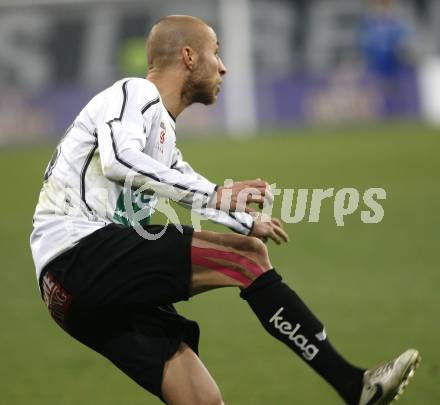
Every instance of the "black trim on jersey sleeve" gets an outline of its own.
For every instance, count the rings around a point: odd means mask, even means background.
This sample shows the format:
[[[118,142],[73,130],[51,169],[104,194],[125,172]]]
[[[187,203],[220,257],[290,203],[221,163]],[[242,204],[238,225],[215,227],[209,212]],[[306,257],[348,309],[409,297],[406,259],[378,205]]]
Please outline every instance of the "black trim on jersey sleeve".
[[[245,228],[250,230],[251,232],[252,230],[254,225],[254,221],[253,221],[251,226],[249,226],[245,223],[237,219],[234,213],[233,212],[229,212],[229,216],[234,219],[234,220],[240,224]]]
[[[153,100],[148,102],[141,110],[141,113],[144,114],[148,109],[154,105],[159,103],[160,101],[160,97],[158,96],[157,98]]]
[[[114,153],[117,161],[126,167],[133,170],[138,173],[146,177],[148,177],[155,181],[163,184],[167,184],[158,177],[151,173],[148,173],[136,168],[130,163],[126,161],[121,158],[118,152],[117,147],[115,140],[112,124],[114,120],[107,123],[110,129],[110,133],[112,140],[112,144]],[[210,195],[207,193],[203,193],[197,190],[190,189],[182,185],[178,184],[173,184],[172,186],[182,190],[190,192],[195,194],[196,193],[207,197]]]
[[[115,120],[122,121],[122,120],[126,105],[128,96],[127,87],[128,80],[124,82],[122,87],[123,95],[123,102],[120,113],[119,118],[113,119]]]
[[[249,229],[249,234],[248,232],[247,236],[251,236],[255,223],[255,220],[254,222],[253,220],[252,225],[250,228],[246,226],[243,223],[242,225],[247,229]],[[226,226],[235,233],[240,234],[241,234],[240,232],[233,228],[229,226]]]
[[[123,83],[122,87],[123,93],[123,101],[119,117],[114,118],[106,123],[109,126],[112,143],[113,151],[118,162],[128,168],[144,176],[148,177],[157,182],[164,184],[168,184],[158,177],[151,173],[148,173],[136,168],[130,163],[121,158],[119,154],[113,131],[113,122],[121,122],[123,117],[127,102],[128,94],[127,87],[127,83],[130,81],[128,80]],[[205,193],[198,190],[191,189],[179,184],[172,184],[171,186],[175,187],[181,190],[190,192],[195,194],[199,194],[204,196],[209,197],[210,193]],[[149,108],[159,102],[159,98],[153,100],[146,104],[143,110],[147,107]]]
[[[81,199],[84,203],[89,212],[93,213],[92,209],[91,208],[88,204],[86,199],[85,184],[85,179],[87,170],[94,155],[98,147],[98,143],[96,131],[95,131],[93,135],[94,135],[95,139],[93,146],[93,147],[87,156],[86,160],[83,167],[81,171],[80,182],[80,193]]]

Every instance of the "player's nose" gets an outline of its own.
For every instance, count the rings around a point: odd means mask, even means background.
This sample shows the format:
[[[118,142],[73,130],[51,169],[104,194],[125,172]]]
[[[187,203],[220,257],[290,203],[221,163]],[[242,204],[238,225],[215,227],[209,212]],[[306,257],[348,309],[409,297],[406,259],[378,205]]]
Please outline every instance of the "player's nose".
[[[222,60],[220,58],[219,60],[219,72],[221,76],[222,74],[222,76],[226,74],[227,73],[227,69]]]

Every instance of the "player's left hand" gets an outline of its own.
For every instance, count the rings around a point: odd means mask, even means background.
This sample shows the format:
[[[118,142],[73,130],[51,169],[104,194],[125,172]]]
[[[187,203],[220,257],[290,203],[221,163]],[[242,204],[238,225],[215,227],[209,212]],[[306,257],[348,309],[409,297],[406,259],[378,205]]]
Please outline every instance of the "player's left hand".
[[[259,212],[253,212],[249,213],[254,217],[254,226],[252,231],[250,235],[256,237],[260,239],[266,243],[269,239],[273,240],[276,244],[287,243],[289,240],[288,234],[286,233],[280,220],[276,218],[272,218],[266,215]]]

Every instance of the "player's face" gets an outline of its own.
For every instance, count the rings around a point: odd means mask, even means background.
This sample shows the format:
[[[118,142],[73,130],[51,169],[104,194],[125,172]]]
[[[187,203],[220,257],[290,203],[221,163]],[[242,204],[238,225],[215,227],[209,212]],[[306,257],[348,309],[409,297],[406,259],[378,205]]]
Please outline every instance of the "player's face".
[[[215,32],[209,27],[207,27],[207,34],[205,43],[203,47],[199,52],[199,59],[197,65],[192,74],[190,79],[193,91],[192,100],[195,103],[201,103],[207,105],[215,103],[216,100],[221,88],[222,78],[226,73],[227,71],[219,55],[219,44]]]

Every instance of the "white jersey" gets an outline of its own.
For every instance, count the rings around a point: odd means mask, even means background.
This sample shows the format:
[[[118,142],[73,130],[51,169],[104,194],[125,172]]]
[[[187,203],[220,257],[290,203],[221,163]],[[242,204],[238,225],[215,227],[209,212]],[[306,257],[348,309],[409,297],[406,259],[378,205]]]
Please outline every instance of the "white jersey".
[[[132,226],[132,215],[142,210],[142,216],[148,218],[153,212],[159,197],[170,198],[239,233],[249,234],[253,225],[253,218],[245,213],[228,213],[210,208],[208,203],[215,193],[216,185],[194,171],[176,147],[175,123],[173,118],[163,105],[160,95],[155,85],[146,79],[131,78],[119,81],[93,98],[79,114],[59,144],[45,172],[44,182],[34,216],[31,238],[31,248],[38,278],[46,264],[54,258],[75,245],[79,240],[110,223]]]

